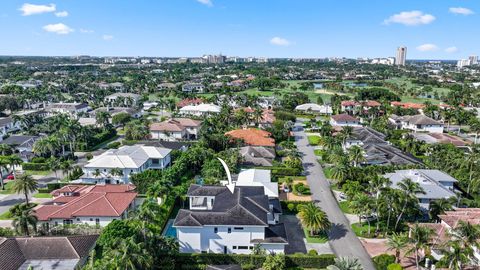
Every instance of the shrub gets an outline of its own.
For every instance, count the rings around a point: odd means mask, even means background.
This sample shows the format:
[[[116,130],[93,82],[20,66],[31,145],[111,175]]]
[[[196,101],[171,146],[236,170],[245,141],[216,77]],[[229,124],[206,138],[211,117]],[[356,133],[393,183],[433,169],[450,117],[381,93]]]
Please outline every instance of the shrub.
[[[46,171],[50,169],[48,164],[46,163],[31,163],[25,162],[27,163],[22,163],[22,166],[23,170],[43,171]]]
[[[291,203],[288,203],[287,207],[290,212],[293,212],[296,208],[295,204]]]
[[[256,269],[255,265],[251,264],[252,263],[249,263],[241,265],[241,268],[244,270],[254,270]]]
[[[93,158],[93,154],[91,153],[87,153],[85,156],[87,160],[91,160]]]
[[[405,269],[399,264],[397,263],[391,263],[393,264],[389,264],[387,268],[387,270],[401,270]]]
[[[46,163],[46,158],[42,157],[34,157],[31,159],[31,163]]]
[[[120,147],[121,143],[117,141],[115,142],[113,142],[107,145],[107,148],[110,149],[116,149]]]
[[[313,256],[319,255],[318,254],[318,252],[316,250],[312,249],[308,251],[308,255]]]
[[[285,260],[284,255],[280,254],[276,254],[278,255],[271,255],[267,256],[262,266],[262,269],[267,270],[271,270],[284,269],[285,267]]]
[[[394,255],[386,254],[381,254],[379,255],[374,257],[373,260],[375,267],[378,270],[386,270],[389,264],[395,263],[395,257]]]

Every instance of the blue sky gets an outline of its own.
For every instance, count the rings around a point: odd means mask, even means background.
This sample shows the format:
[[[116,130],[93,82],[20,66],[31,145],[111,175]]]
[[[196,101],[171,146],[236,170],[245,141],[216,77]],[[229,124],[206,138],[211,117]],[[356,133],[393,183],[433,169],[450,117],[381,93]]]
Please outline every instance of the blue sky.
[[[394,56],[396,47],[403,45],[408,46],[408,59],[457,59],[480,53],[480,1],[474,0],[249,0],[41,0],[24,1],[0,0],[0,55],[76,55],[83,54],[103,56],[195,56],[219,53],[238,56],[296,57],[383,57]]]

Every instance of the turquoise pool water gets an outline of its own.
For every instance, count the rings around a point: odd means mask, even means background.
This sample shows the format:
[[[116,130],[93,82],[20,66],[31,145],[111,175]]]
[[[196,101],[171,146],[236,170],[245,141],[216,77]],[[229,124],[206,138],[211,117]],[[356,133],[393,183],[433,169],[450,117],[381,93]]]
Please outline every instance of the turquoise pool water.
[[[175,238],[177,237],[176,230],[173,226],[173,220],[169,220],[169,221],[165,230],[164,231],[163,235],[167,237],[171,237]]]

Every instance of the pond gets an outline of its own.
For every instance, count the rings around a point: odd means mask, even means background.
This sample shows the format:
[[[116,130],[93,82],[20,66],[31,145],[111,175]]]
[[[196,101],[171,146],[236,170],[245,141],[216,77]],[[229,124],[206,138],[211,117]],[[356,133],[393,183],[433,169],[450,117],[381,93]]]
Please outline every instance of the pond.
[[[324,88],[324,84],[322,83],[315,83],[313,85],[315,90],[316,89],[323,89]]]

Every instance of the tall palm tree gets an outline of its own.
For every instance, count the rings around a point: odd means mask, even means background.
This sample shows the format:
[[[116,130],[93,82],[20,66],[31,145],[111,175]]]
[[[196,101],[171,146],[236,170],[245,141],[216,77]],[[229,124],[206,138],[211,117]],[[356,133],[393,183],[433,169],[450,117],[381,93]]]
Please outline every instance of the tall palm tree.
[[[434,200],[430,202],[429,207],[429,213],[430,219],[434,220],[439,221],[439,217],[438,216],[445,213],[445,211],[449,211],[453,210],[453,206],[450,200],[443,198],[435,200]]]
[[[355,146],[350,147],[348,150],[348,157],[351,162],[352,162],[354,167],[357,167],[361,162],[366,160],[365,156],[365,152],[363,148],[355,145]]]
[[[28,194],[37,191],[38,187],[38,184],[36,180],[30,175],[26,174],[22,174],[15,180],[12,187],[12,191],[13,191],[19,194],[22,193],[24,194],[27,205],[29,203],[28,198]]]
[[[416,269],[418,270],[419,266],[420,256],[419,251],[428,249],[434,234],[434,230],[428,227],[420,226],[416,223],[410,230],[410,234],[409,243],[411,244],[411,248],[407,252],[408,255],[414,253],[415,255]]]
[[[331,228],[331,223],[328,218],[327,214],[312,202],[301,206],[298,215],[303,226],[307,228],[312,236],[317,232],[322,231],[326,231]]]
[[[409,178],[405,178],[400,182],[398,183],[398,187],[399,187],[403,194],[403,205],[399,215],[397,218],[395,225],[395,229],[397,229],[398,225],[404,214],[406,210],[408,203],[412,201],[417,201],[418,203],[418,198],[415,196],[418,194],[425,194],[425,192],[423,188],[418,184],[420,183],[415,182]]]
[[[480,225],[474,224],[469,223],[471,222],[460,221],[454,229],[449,232],[453,240],[457,241],[465,248],[469,247],[473,247],[480,248]]]
[[[13,174],[16,179],[16,170],[15,172],[16,166],[22,165],[23,161],[18,155],[11,155],[7,157],[7,160],[12,167]]]
[[[30,228],[31,226],[35,232],[36,228],[38,219],[35,214],[35,212],[31,206],[27,204],[19,204],[14,206],[11,210],[12,216],[13,218],[12,225],[18,233],[28,236],[30,235]]]
[[[405,249],[406,249],[407,246],[409,241],[408,236],[402,233],[397,233],[395,231],[392,235],[388,236],[387,240],[387,244],[388,250],[393,250],[395,251],[396,263],[400,263],[400,259],[401,251]]]
[[[8,167],[9,163],[8,158],[4,156],[0,156],[0,183],[3,191],[4,189],[4,178],[3,171],[8,172]]]
[[[0,144],[0,154],[3,156],[7,155],[7,154],[12,152],[12,148],[9,145],[5,144]]]
[[[336,182],[337,186],[342,186],[345,182],[350,172],[350,167],[348,164],[342,163],[341,164],[331,167],[332,178],[337,181]]]
[[[59,170],[61,168],[61,164],[59,160],[56,158],[52,156],[47,161],[47,162],[49,169],[53,171],[57,180],[57,183],[59,180],[57,170]]]
[[[349,126],[343,126],[341,131],[340,133],[340,137],[341,135],[343,145],[345,145],[346,140],[353,134],[353,127]]]
[[[470,247],[462,247],[460,243],[456,241],[449,241],[443,251],[443,256],[440,261],[447,265],[448,265],[448,269],[453,270],[462,270],[464,265],[472,261],[476,261],[476,260],[473,254],[473,249]]]
[[[352,208],[354,213],[358,215],[360,223],[361,225],[362,223],[362,216],[366,217],[366,218],[368,225],[368,235],[370,235],[371,231],[370,223],[370,218],[367,218],[372,215],[373,202],[372,198],[366,194],[364,193],[358,193],[358,194],[354,196],[350,204]]]
[[[136,243],[133,237],[131,237],[126,239],[122,239],[115,249],[108,250],[106,257],[110,259],[111,266],[115,269],[149,269],[152,265],[153,259],[145,249],[143,243]]]

